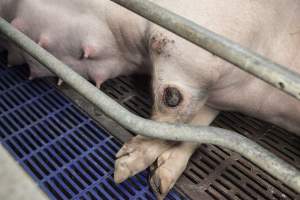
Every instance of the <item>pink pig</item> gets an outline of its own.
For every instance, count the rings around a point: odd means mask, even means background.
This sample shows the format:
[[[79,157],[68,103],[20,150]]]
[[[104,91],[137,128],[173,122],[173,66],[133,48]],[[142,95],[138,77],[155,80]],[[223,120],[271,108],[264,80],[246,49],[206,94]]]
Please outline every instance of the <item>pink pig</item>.
[[[94,81],[98,87],[107,79],[121,75],[139,72],[149,72],[152,76],[154,100],[152,119],[160,122],[183,123],[194,125],[209,125],[222,110],[237,111],[278,125],[299,135],[300,131],[300,103],[291,97],[256,78],[244,72],[227,62],[135,14],[107,0],[91,0],[87,1],[77,0],[42,0],[22,0],[28,3],[18,7],[17,17],[13,20],[13,24],[45,48],[82,75]],[[199,24],[273,60],[288,67],[293,71],[300,72],[300,60],[299,51],[300,37],[298,23],[300,19],[300,2],[296,0],[258,0],[248,1],[242,0],[212,1],[198,0],[152,0],[156,3]],[[159,199],[163,199],[176,182],[184,170],[193,152],[198,148],[198,144],[182,142],[173,142],[137,136],[124,145],[117,155],[114,177],[116,182],[121,182],[152,165],[152,176],[150,182]],[[29,60],[31,67],[40,65],[25,54],[25,59]],[[44,72],[37,71],[35,76],[42,76]]]
[[[114,36],[109,26],[106,22],[102,22],[105,17],[101,12],[103,2],[99,1],[94,1],[84,2],[76,0],[71,2],[63,1],[55,1],[23,0],[23,3],[18,8],[16,17],[13,21],[12,24],[55,56],[87,79],[94,81],[98,89],[105,80],[122,75],[127,75],[138,72],[145,74],[150,67],[144,62],[143,58],[140,54],[140,50],[137,52],[136,46],[126,46],[130,43],[125,43]],[[42,66],[30,56],[24,53],[25,59],[29,65],[31,72],[30,79],[47,76],[55,76]],[[146,47],[142,51],[146,55]]]
[[[173,123],[185,123],[193,125],[208,125],[213,121],[220,111],[237,111],[276,124],[300,136],[300,102],[260,80],[250,75],[225,61],[173,34],[153,24],[147,25],[140,23],[136,23],[136,27],[143,27],[148,41],[152,67],[154,103],[152,119],[157,121]],[[296,0],[281,1],[277,0],[259,0],[253,1],[231,0],[224,1],[184,0],[169,1],[169,0],[154,1],[155,2],[199,24],[273,60],[288,67],[294,71],[300,73],[300,58],[299,54],[300,36],[300,29],[297,25],[300,19],[300,2]],[[163,199],[176,182],[186,167],[189,159],[199,144],[181,142],[177,143],[137,136],[124,145],[117,155],[117,160],[115,164],[115,181],[120,182],[145,169],[156,161],[156,165],[152,169],[151,184],[159,199]],[[118,16],[122,14],[125,20],[129,14],[125,9],[122,13],[118,11]]]

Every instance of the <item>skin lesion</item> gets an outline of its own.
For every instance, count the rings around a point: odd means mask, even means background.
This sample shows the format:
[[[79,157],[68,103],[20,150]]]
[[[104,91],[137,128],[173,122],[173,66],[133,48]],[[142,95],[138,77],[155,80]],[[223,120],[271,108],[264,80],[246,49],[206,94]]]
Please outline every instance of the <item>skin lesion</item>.
[[[162,119],[166,122],[179,123],[184,123],[188,122],[193,115],[193,111],[198,110],[198,102],[193,102],[192,94],[188,91],[184,89],[173,84],[162,84],[154,95],[155,100],[153,110],[153,115]]]
[[[172,108],[174,108],[180,105],[183,100],[183,97],[180,91],[175,87],[168,87],[164,89],[163,94],[163,102],[165,106]]]
[[[171,55],[168,49],[170,46],[175,44],[175,40],[171,39],[170,39],[165,35],[161,33],[157,33],[152,36],[150,40],[150,45],[152,52],[159,56],[163,56],[169,58],[167,57],[171,57]]]

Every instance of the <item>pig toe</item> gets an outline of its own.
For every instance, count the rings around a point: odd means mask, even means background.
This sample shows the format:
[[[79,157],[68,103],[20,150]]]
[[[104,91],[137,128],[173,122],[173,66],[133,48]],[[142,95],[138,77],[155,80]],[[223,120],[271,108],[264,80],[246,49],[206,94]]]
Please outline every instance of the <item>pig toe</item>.
[[[114,180],[116,183],[120,183],[127,179],[127,178],[131,176],[132,173],[129,167],[126,162],[123,161],[125,160],[117,160],[115,164]]]
[[[158,199],[164,199],[165,197],[172,188],[185,169],[187,165],[189,157],[190,157],[190,153],[186,154],[183,150],[176,146],[166,151],[162,154],[161,154],[156,163],[156,167],[152,167],[150,182],[152,189],[156,195]]]
[[[152,164],[157,158],[161,153],[172,147],[173,144],[159,140],[153,139],[137,136],[123,146],[120,151],[116,155],[117,159],[115,163],[115,171],[114,176],[115,182],[119,183],[124,181],[129,177],[134,175],[142,171]]]
[[[148,167],[156,158],[151,155],[144,156],[144,149],[140,148],[132,148],[135,149],[133,152],[127,152],[117,159],[115,163],[115,171],[114,178],[117,183],[123,182],[123,181],[127,179],[128,177],[133,176]]]
[[[176,173],[176,170],[174,170],[171,168],[169,168],[168,164],[164,164],[160,166],[153,172],[153,174],[150,179],[150,185],[152,189],[157,197],[157,199],[164,199],[165,197],[174,185],[176,181],[181,174],[183,172]]]

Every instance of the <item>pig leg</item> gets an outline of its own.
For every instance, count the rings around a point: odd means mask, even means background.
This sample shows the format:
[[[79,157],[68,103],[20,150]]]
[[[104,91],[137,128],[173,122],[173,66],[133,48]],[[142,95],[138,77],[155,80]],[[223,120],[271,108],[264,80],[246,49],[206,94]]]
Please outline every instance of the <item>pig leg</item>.
[[[141,136],[136,136],[124,145],[121,149],[117,154],[116,157],[114,178],[115,182],[120,183],[130,177],[135,175],[140,172],[144,170],[148,167],[155,162],[155,161],[161,154],[174,146],[177,143],[175,142]],[[175,118],[163,115],[154,114],[151,119],[159,122],[174,122],[174,119]]]
[[[187,165],[190,158],[196,149],[198,148],[199,144],[195,143],[185,142],[181,142],[161,154],[158,158],[156,164],[151,167],[152,175],[150,179],[150,184],[153,190],[156,194],[158,199],[164,199],[170,190],[174,185],[185,169]],[[215,118],[218,114],[218,111],[212,109],[208,107],[204,107],[193,119],[189,124],[192,125],[209,125]]]
[[[171,148],[174,144],[174,142],[170,142],[157,139],[140,136],[136,136],[124,145],[121,149],[117,154],[116,157],[114,177],[115,182],[120,183],[150,166],[157,158],[161,153]]]

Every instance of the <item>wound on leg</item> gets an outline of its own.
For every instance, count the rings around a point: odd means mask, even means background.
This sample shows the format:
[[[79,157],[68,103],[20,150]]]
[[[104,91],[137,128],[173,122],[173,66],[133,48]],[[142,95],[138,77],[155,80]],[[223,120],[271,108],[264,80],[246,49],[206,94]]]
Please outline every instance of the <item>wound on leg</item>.
[[[178,89],[174,87],[166,87],[168,88],[164,89],[163,100],[163,102],[166,106],[171,107],[173,108],[178,106],[182,101],[183,99],[182,95]]]

